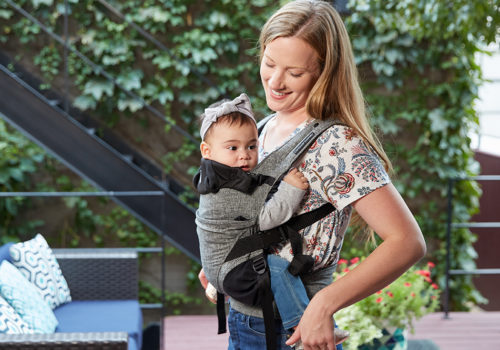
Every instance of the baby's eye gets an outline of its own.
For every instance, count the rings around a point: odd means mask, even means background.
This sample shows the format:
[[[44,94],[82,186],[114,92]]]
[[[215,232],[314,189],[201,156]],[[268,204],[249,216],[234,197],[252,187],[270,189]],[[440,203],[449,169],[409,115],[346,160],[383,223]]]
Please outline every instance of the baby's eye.
[[[256,149],[257,146],[255,145],[251,145],[247,148],[251,150]]]
[[[237,149],[237,147],[235,146],[228,146],[227,149],[232,151],[236,151]]]

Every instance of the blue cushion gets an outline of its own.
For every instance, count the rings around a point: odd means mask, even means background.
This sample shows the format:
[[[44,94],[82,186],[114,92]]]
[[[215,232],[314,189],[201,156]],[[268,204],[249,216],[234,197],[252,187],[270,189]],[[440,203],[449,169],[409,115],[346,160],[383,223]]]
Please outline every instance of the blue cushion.
[[[52,310],[48,304],[42,297],[35,287],[8,261],[5,260],[0,263],[0,295],[4,298],[35,333],[53,333],[57,325],[57,321]]]
[[[64,333],[73,332],[113,332],[124,331],[129,334],[129,350],[140,350],[142,342],[142,315],[138,300],[99,300],[97,301],[74,301],[56,308],[54,312],[59,322],[56,332]]]
[[[11,262],[10,252],[9,251],[11,245],[12,247],[13,243],[8,243],[0,247],[0,262],[4,260]]]
[[[23,274],[38,290],[48,304],[53,309],[62,304],[71,301],[71,297],[67,283],[63,276],[58,263],[51,249],[41,234],[37,234],[34,238],[25,242],[16,243],[10,247],[10,251],[12,264],[20,270]]]

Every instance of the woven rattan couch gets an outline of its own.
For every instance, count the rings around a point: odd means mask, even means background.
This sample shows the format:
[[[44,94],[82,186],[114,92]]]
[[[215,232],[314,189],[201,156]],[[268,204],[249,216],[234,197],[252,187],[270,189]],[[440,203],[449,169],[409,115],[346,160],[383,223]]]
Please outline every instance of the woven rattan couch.
[[[142,315],[138,300],[138,267],[137,252],[131,249],[53,249],[62,271],[70,289],[72,301],[53,310],[59,323],[55,334],[0,334],[0,349],[21,349],[60,350],[64,349],[109,350],[140,350],[142,342]],[[4,259],[10,259],[4,253],[9,246],[2,246],[0,250],[0,262]]]

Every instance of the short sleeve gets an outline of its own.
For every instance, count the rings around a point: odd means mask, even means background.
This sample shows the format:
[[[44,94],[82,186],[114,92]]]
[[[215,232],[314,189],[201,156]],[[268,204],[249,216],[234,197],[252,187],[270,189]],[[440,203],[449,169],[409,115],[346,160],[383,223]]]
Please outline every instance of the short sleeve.
[[[351,128],[341,125],[335,125],[328,129],[318,138],[305,155],[300,166],[302,171],[309,180],[313,196],[321,197],[324,201],[332,203],[337,210],[341,210],[358,199],[368,194],[378,188],[390,183],[390,179],[379,157]]]

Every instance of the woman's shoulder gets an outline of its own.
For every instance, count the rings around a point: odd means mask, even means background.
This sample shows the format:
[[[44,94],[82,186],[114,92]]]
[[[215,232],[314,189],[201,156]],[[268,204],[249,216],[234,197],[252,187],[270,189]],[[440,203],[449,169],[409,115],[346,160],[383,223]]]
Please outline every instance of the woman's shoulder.
[[[344,148],[349,148],[355,145],[361,145],[366,147],[366,144],[361,136],[351,127],[345,124],[339,122],[331,126],[322,133],[317,139],[315,143],[311,146],[310,151],[313,151],[315,148],[319,147],[323,148],[327,147]]]

